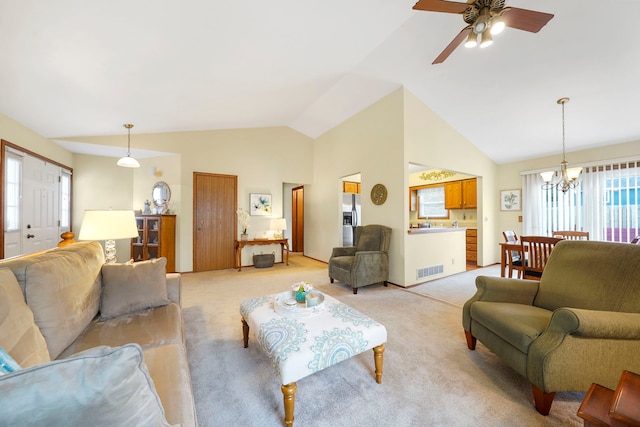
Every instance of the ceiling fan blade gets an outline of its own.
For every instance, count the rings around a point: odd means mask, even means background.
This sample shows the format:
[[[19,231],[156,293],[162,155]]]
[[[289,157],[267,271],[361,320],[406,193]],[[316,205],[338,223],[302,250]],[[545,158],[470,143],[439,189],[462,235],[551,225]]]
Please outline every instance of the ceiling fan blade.
[[[550,21],[554,16],[553,14],[511,7],[506,7],[502,16],[506,26],[530,32],[536,33]]]
[[[440,54],[434,61],[432,64],[436,64],[444,62],[448,57],[467,37],[471,30],[471,26],[468,26],[461,31],[450,43]]]
[[[444,0],[419,0],[413,7],[414,10],[418,10],[439,12],[452,13],[462,13],[472,5],[466,3],[452,2]]]

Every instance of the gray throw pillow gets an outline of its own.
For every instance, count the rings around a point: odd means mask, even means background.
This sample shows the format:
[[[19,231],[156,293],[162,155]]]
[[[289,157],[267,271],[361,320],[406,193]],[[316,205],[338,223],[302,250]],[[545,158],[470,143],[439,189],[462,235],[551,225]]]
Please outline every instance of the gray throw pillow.
[[[41,426],[72,426],[89,425],[98,427],[115,426],[169,426],[161,403],[143,358],[142,349],[136,344],[128,344],[121,347],[112,348],[104,346],[93,348],[69,358],[37,365],[0,377],[0,394],[2,401],[0,408],[0,425],[30,427]]]
[[[102,268],[102,276],[103,288],[100,311],[102,320],[119,316],[150,308],[169,304],[166,281],[166,258],[158,258],[153,260],[124,264],[105,264]]]

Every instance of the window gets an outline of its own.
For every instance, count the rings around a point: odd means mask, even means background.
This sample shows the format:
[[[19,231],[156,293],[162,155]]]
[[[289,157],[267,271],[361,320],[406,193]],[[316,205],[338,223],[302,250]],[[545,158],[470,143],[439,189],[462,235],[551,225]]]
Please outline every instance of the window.
[[[449,218],[449,213],[447,209],[445,209],[445,194],[443,185],[435,185],[433,186],[419,187],[417,190],[418,212],[418,217],[427,219],[432,218]]]
[[[71,225],[71,178],[70,171],[65,169],[61,169],[60,188],[60,232],[70,231]]]
[[[21,187],[22,163],[21,157],[11,152],[6,151],[5,166],[5,221],[4,228],[5,232],[20,231],[20,209]]]
[[[628,161],[617,163],[584,167],[579,179],[579,186],[564,193],[555,189],[549,190],[542,190],[542,180],[535,174],[523,175],[523,187],[525,195],[524,222],[523,234],[548,235],[557,230],[581,230],[588,231],[592,240],[623,242],[629,242],[640,233],[640,204],[637,196],[640,189],[640,161]]]

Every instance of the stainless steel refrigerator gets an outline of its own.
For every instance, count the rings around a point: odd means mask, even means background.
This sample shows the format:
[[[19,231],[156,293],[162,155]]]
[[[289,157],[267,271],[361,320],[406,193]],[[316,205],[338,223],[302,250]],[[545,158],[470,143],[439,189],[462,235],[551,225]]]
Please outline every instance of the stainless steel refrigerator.
[[[360,194],[347,193],[343,193],[343,219],[342,217],[343,225],[343,246],[354,246],[355,238],[355,227],[361,225],[361,211]]]

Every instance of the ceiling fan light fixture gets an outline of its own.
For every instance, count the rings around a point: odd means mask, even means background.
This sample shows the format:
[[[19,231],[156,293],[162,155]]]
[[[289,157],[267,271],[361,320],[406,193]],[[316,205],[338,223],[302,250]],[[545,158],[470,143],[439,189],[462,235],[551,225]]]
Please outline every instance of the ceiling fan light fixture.
[[[473,31],[474,30],[470,31],[466,41],[464,45],[467,48],[471,48],[476,47],[478,43],[477,44],[478,35]]]
[[[485,48],[493,44],[493,39],[490,31],[489,31],[482,33],[482,40],[480,44],[480,48]]]
[[[492,35],[496,35],[501,33],[504,29],[506,25],[501,17],[495,17],[491,22],[491,26],[490,31]]]

